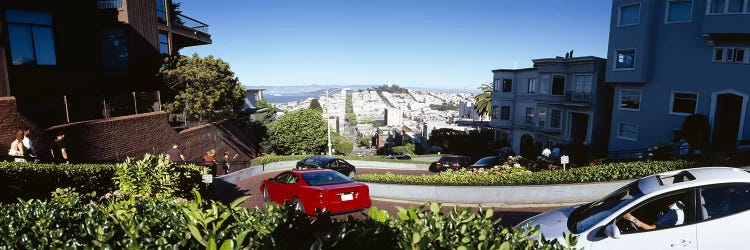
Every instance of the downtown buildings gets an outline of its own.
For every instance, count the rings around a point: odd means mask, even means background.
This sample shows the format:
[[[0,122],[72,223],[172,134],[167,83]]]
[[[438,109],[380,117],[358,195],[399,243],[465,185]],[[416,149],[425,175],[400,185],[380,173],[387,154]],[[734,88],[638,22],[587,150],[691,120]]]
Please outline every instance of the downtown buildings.
[[[19,110],[29,119],[43,127],[73,122],[159,111],[162,97],[172,95],[162,83],[157,74],[165,56],[175,54],[183,47],[210,44],[211,40],[208,30],[208,25],[182,14],[178,7],[169,0],[84,0],[80,1],[22,0],[0,0],[0,96],[14,96],[17,101]]]

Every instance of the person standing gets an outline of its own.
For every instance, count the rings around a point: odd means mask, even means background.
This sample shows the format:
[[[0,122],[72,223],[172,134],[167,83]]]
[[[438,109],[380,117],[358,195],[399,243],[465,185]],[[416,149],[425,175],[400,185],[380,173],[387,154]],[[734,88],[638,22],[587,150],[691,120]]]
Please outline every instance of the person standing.
[[[56,138],[52,143],[50,147],[53,163],[60,164],[69,164],[70,162],[69,160],[67,146],[64,140],[66,136],[62,133],[59,133]]]
[[[29,159],[32,158],[36,158],[36,151],[34,146],[30,138],[31,132],[29,128],[25,128],[27,129],[24,129],[24,136],[22,141],[24,146],[26,150],[24,153],[24,157]]]
[[[166,152],[169,157],[169,158],[171,161],[180,163],[185,162],[185,156],[184,156],[182,151],[179,147],[179,145],[175,143],[170,149]]]
[[[230,155],[229,151],[225,151],[223,155],[223,161],[222,163],[224,171],[224,174],[228,174],[231,171],[230,166]]]
[[[205,166],[209,167],[212,171],[213,171],[214,175],[219,175],[220,172],[218,168],[218,165],[214,157],[216,152],[216,150],[212,149],[208,151],[207,151],[206,155],[203,156]]]
[[[9,156],[13,156],[15,160],[15,162],[26,162],[26,161],[23,157],[25,153],[25,148],[23,144],[23,136],[24,134],[22,130],[17,130],[19,131],[16,131],[14,139],[11,144],[10,149],[8,153]]]

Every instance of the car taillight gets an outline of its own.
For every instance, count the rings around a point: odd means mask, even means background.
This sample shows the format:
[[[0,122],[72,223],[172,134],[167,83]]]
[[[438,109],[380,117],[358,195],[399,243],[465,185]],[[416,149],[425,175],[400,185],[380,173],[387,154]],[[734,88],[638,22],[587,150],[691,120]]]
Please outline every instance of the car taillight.
[[[438,162],[437,164],[436,162],[436,166],[441,167],[442,167],[443,164]]]
[[[457,163],[455,163],[450,166],[455,169],[460,167],[461,166]]]

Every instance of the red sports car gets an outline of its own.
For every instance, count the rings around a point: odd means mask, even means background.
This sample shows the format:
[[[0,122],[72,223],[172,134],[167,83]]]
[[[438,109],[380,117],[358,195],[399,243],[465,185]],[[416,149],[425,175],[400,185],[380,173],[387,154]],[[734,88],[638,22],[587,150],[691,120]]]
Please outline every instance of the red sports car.
[[[360,182],[356,182],[344,175],[336,171],[325,169],[316,169],[314,170],[297,170],[285,171],[274,177],[264,181],[260,188],[261,193],[266,201],[273,201],[279,204],[283,204],[287,200],[293,202],[297,211],[303,211],[309,215],[316,215],[316,209],[327,211],[333,214],[339,214],[357,211],[365,209],[371,206],[371,200],[369,196],[369,190],[368,186]]]

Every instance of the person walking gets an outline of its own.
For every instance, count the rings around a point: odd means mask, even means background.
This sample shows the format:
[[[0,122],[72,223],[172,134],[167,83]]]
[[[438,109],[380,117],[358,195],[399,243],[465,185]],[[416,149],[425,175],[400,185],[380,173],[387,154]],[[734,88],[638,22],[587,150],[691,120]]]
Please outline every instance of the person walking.
[[[207,151],[206,155],[203,156],[205,166],[209,167],[216,177],[220,172],[218,168],[218,165],[214,157],[216,152],[216,150],[212,149],[208,151]]]
[[[223,160],[222,165],[224,170],[224,174],[228,174],[231,171],[230,166],[230,160],[231,160],[229,151],[225,151],[223,154]]]
[[[50,149],[53,163],[58,164],[69,164],[70,162],[69,160],[67,146],[64,140],[65,136],[63,133],[59,133],[54,140],[50,146]]]
[[[29,128],[25,128],[23,132],[24,132],[23,139],[22,141],[25,148],[24,157],[27,159],[33,159],[37,157],[35,148],[30,138],[31,132]]]
[[[170,160],[174,162],[180,163],[184,163],[185,161],[185,156],[184,156],[182,151],[179,147],[179,145],[175,143],[174,145],[173,143],[172,148],[171,148],[166,152],[169,157]]]
[[[26,162],[26,161],[23,157],[25,153],[25,148],[23,144],[23,137],[24,133],[22,130],[18,130],[15,134],[14,140],[12,142],[9,150],[8,155],[14,157],[15,162]]]

